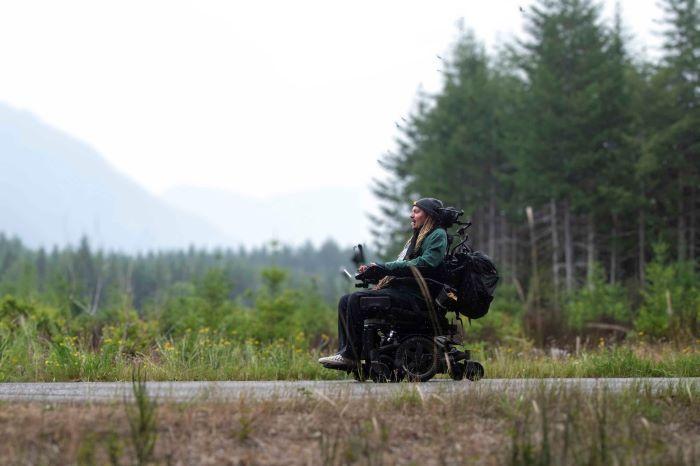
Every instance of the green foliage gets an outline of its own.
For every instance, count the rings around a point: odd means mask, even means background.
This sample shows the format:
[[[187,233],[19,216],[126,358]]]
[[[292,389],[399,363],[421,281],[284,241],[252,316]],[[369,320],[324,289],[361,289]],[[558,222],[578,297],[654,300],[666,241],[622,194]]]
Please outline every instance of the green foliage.
[[[700,290],[698,286],[699,277],[692,263],[683,262],[667,263],[668,251],[667,245],[658,242],[655,246],[655,260],[649,264],[647,275],[648,283],[642,294],[643,300],[639,315],[635,321],[636,330],[652,337],[680,338],[687,339],[698,333],[700,310]]]
[[[607,25],[598,4],[591,0],[539,0],[523,14],[527,38],[509,46],[506,53],[491,57],[469,31],[464,30],[441,67],[444,71],[443,87],[433,95],[418,94],[414,112],[400,124],[395,148],[380,159],[388,177],[374,185],[382,215],[374,231],[378,246],[387,258],[397,253],[406,238],[406,211],[415,197],[435,196],[462,209],[475,225],[470,231],[471,245],[494,258],[499,268],[510,272],[525,296],[534,296],[532,314],[554,316],[581,333],[588,322],[601,321],[630,325],[641,311],[637,324],[657,337],[679,334],[666,328],[674,320],[662,314],[663,290],[657,297],[661,303],[641,310],[634,307],[650,298],[640,296],[651,251],[649,237],[672,243],[681,269],[698,269],[698,187],[700,183],[700,106],[697,71],[700,66],[700,8],[696,0],[664,0],[664,55],[657,64],[629,54],[620,13]],[[536,328],[549,334],[536,336],[540,341],[566,330],[557,322],[547,328],[525,325],[527,333]],[[475,329],[476,336],[497,335],[500,312],[488,315],[496,325]],[[685,333],[698,336],[697,318],[683,317]],[[523,214],[527,206],[533,209],[533,224],[527,224]],[[684,313],[692,315],[698,311],[683,302]]]
[[[46,338],[50,338],[55,335],[59,334],[66,328],[66,315],[53,307],[31,303],[8,295],[0,299],[0,331],[4,330],[10,332],[22,326],[24,322],[28,321],[33,323],[40,334]]]
[[[43,302],[57,308],[62,312],[93,317],[107,310],[126,307],[134,308],[140,313],[158,313],[167,300],[178,297],[195,295],[205,301],[211,309],[233,298],[245,298],[245,293],[265,286],[261,271],[268,268],[294,271],[286,277],[286,284],[293,288],[305,286],[310,278],[316,280],[320,294],[326,302],[334,302],[345,288],[345,283],[337,272],[339,266],[349,266],[350,251],[341,249],[330,240],[317,249],[310,244],[297,248],[286,247],[207,251],[191,248],[186,251],[155,252],[135,256],[119,253],[107,253],[93,250],[85,238],[78,247],[55,248],[49,253],[40,248],[37,252],[24,247],[18,239],[9,239],[0,231],[0,296],[10,294],[22,300]]]
[[[230,330],[233,315],[241,312],[234,303],[229,300],[232,285],[221,269],[211,269],[205,275],[194,287],[183,286],[179,284],[171,289],[171,295],[165,303],[158,317],[162,331],[167,335],[178,336],[188,330],[196,330],[202,328],[219,329],[223,331]]]
[[[424,196],[438,197],[448,204],[463,206],[469,216],[482,205],[497,201],[506,207],[513,181],[502,175],[513,168],[505,154],[518,145],[512,141],[517,138],[510,124],[519,110],[517,93],[521,85],[511,74],[496,67],[471,33],[464,33],[455,47],[449,60],[445,60],[445,83],[442,91],[433,98],[420,96],[417,110],[401,127],[401,136],[397,139],[398,150],[385,155],[380,162],[390,175],[390,181],[378,183],[373,191],[383,204],[381,208],[384,217],[375,219],[377,244],[384,256],[388,257],[399,251],[401,243],[405,241],[409,201]]]
[[[228,298],[233,289],[233,285],[226,275],[224,270],[217,268],[213,268],[208,270],[200,282],[197,283],[196,291],[198,296],[202,298],[207,306],[211,309],[215,309],[221,307]]]
[[[289,336],[293,326],[293,317],[296,311],[301,310],[301,295],[298,291],[292,290],[286,290],[282,293],[277,295],[267,295],[265,292],[258,296],[255,303],[255,322],[251,329],[250,333],[253,338],[260,339],[260,337],[267,339],[271,339],[284,338]]]
[[[105,348],[112,349],[116,352],[133,356],[148,353],[152,348],[154,343],[160,335],[157,321],[142,320],[134,310],[125,310],[120,312],[117,320],[103,327],[102,332],[103,339],[102,343]]]
[[[590,285],[574,292],[566,301],[565,310],[569,325],[578,331],[582,330],[587,323],[629,323],[632,317],[631,306],[627,298],[625,289],[619,285],[607,283],[604,279],[602,268],[597,266]]]
[[[10,331],[8,328],[0,328],[0,382],[11,379],[35,378],[43,368],[43,362],[42,358],[44,350],[35,322],[28,320],[21,320],[19,324]]]
[[[252,302],[252,309],[239,302],[234,302],[223,298],[226,284],[218,273],[207,275],[194,293],[185,290],[178,296],[169,299],[158,316],[161,332],[175,338],[203,330],[240,341],[250,339],[261,342],[271,342],[279,339],[294,341],[301,340],[304,344],[325,339],[335,326],[335,313],[324,301],[313,286],[309,285],[299,289],[285,288],[288,273],[282,269],[275,267],[261,270],[264,286],[256,292],[248,294]],[[201,289],[206,289],[208,294],[203,294]]]
[[[275,268],[265,272],[266,286],[248,294],[252,306],[229,299],[230,283],[220,270],[212,270],[193,285],[180,284],[173,287],[164,303],[141,316],[128,306],[99,312],[93,316],[82,314],[72,317],[51,306],[35,304],[9,296],[0,300],[0,380],[108,380],[129,378],[129,369],[140,361],[150,368],[155,377],[184,379],[317,378],[324,372],[307,353],[317,344],[328,341],[330,335],[335,333],[335,313],[318,293],[313,283],[298,289],[287,288],[285,271]]]
[[[263,280],[263,282],[270,294],[275,295],[279,293],[283,282],[287,279],[287,275],[286,271],[277,267],[268,267],[270,268],[263,269],[261,273]]]
[[[598,184],[591,181],[599,178],[607,163],[612,160],[602,143],[611,137],[610,130],[619,120],[619,116],[605,107],[612,102],[602,94],[615,94],[604,89],[612,82],[610,74],[614,61],[606,51],[608,46],[605,31],[600,23],[599,8],[589,0],[563,0],[556,2],[539,1],[527,16],[526,26],[531,38],[524,45],[521,59],[530,84],[527,105],[530,117],[527,155],[517,160],[520,172],[519,184],[532,201],[546,202],[549,198],[569,200],[573,206],[591,208],[597,204]]]
[[[258,341],[292,340],[298,343],[303,342],[318,341],[331,332],[335,324],[335,312],[325,304],[313,287],[309,286],[302,289],[281,289],[287,274],[279,268],[263,269],[263,275],[266,286],[255,295],[254,309],[249,310],[244,314],[246,318],[238,320],[238,327],[233,328],[239,336],[245,336]]]

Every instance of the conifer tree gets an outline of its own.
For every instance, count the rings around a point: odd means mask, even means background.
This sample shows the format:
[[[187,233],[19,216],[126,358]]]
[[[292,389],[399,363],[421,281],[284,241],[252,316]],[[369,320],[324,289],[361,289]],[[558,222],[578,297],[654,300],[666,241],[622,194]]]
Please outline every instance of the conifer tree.
[[[700,88],[700,6],[696,0],[665,0],[663,4],[665,12],[664,55],[663,63],[653,80],[659,98],[655,101],[656,111],[653,134],[646,147],[645,157],[640,166],[642,171],[653,184],[658,215],[675,224],[675,239],[667,236],[666,240],[675,244],[678,261],[696,257],[697,225],[697,187],[700,183]],[[660,224],[658,229],[660,233],[665,230],[665,224]]]
[[[600,189],[603,174],[612,158],[607,152],[619,138],[612,133],[620,112],[620,106],[615,97],[620,74],[609,76],[615,68],[610,65],[618,60],[614,48],[608,48],[605,30],[601,23],[599,7],[589,0],[540,0],[531,10],[527,18],[527,30],[530,38],[522,43],[524,53],[521,61],[528,80],[528,103],[531,123],[527,156],[519,160],[521,188],[528,193],[531,201],[537,205],[552,199],[563,203],[565,270],[565,282],[567,290],[573,290],[575,275],[575,254],[572,220],[575,213],[585,222],[588,278],[589,284],[596,256],[595,248],[596,218],[603,215],[604,197]]]

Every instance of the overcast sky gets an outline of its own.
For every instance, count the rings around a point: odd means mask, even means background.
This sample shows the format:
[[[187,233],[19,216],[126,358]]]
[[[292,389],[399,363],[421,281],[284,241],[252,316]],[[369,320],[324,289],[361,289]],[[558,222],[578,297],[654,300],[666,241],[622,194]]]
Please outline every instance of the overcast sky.
[[[459,19],[492,49],[523,30],[520,8],[533,3],[525,0],[399,1],[159,1],[149,0],[127,1],[0,1],[0,101],[28,111],[95,147],[116,167],[156,194],[176,185],[215,187],[258,197],[328,186],[364,187],[381,174],[375,160],[393,146],[396,121],[409,112],[419,86],[431,91],[440,87],[439,54],[445,54],[456,37]],[[653,34],[660,11],[653,0],[621,0],[624,23],[636,38],[634,48],[655,51],[660,40]],[[615,2],[605,2],[605,15],[611,17]]]

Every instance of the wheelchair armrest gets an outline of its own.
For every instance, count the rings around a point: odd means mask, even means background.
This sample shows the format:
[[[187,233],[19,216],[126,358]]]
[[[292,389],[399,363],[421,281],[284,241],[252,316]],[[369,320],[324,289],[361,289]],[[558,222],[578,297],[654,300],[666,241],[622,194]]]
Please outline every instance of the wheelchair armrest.
[[[427,278],[424,277],[425,282],[430,286],[437,286],[442,287],[447,285],[448,284],[433,279]],[[406,277],[395,277],[393,281],[400,282],[404,281],[409,282],[416,282],[416,278],[412,276],[408,276]]]

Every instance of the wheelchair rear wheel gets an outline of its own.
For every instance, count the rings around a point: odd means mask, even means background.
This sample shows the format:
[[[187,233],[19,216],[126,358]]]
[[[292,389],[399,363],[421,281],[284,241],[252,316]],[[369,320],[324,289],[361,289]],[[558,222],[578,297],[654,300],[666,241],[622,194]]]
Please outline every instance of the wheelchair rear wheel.
[[[424,382],[429,380],[438,372],[438,351],[437,344],[429,338],[421,336],[413,336],[402,342],[397,351],[397,358],[409,381],[417,381]]]

